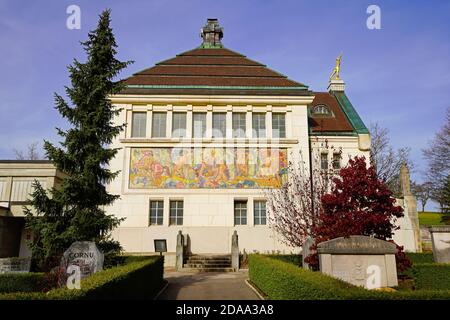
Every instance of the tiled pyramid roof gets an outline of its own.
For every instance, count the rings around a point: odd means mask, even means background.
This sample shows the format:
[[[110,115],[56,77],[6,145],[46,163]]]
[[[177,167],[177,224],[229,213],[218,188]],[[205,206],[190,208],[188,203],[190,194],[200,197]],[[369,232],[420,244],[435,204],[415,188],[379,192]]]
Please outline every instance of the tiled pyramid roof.
[[[157,94],[198,94],[269,95],[310,95],[311,93],[305,85],[289,79],[285,76],[270,69],[260,63],[249,59],[241,54],[225,48],[204,48],[200,47],[180,54],[173,58],[161,62],[150,68],[143,70],[124,80],[127,87],[123,93],[134,94],[138,93]]]

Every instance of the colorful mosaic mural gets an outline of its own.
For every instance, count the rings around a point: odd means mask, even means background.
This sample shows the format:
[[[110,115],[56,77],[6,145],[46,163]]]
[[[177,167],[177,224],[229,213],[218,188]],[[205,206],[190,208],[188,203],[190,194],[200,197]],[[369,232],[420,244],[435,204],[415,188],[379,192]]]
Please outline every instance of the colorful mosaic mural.
[[[261,149],[231,148],[132,148],[131,153],[129,180],[129,187],[138,189],[153,188],[176,188],[180,189],[197,188],[264,188],[279,187],[287,173],[287,149]]]

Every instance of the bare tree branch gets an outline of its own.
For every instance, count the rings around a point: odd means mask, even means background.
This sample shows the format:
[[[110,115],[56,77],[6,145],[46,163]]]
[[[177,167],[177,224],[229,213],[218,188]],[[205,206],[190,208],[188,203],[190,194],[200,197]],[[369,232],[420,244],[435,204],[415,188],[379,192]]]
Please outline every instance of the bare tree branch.
[[[377,123],[372,123],[369,129],[371,136],[371,150],[370,159],[371,163],[376,169],[378,178],[385,182],[393,193],[397,195],[400,194],[400,181],[399,176],[400,168],[403,163],[406,163],[411,171],[414,171],[415,166],[410,157],[410,148],[403,147],[396,150],[390,145],[389,133],[388,129],[382,127]]]
[[[13,149],[13,153],[15,154],[16,160],[40,160],[44,158],[41,155],[38,150],[38,142],[33,142],[27,146],[27,149],[25,153],[23,150]]]
[[[311,167],[308,167],[308,161],[305,160],[301,152],[298,156],[298,160],[289,162],[288,172],[287,177],[280,188],[266,189],[265,192],[266,196],[269,221],[269,226],[281,236],[281,241],[287,245],[293,247],[298,247],[302,246],[307,237],[312,235],[311,230],[318,221],[319,215],[322,209],[321,198],[331,187],[331,179],[337,171],[333,166],[333,162],[326,162],[327,169],[323,167],[324,163],[321,162],[321,153],[330,153],[339,155],[339,162],[342,157],[342,150],[336,150],[332,147],[328,146],[327,140],[313,143],[311,159]],[[290,154],[291,159],[297,155]]]

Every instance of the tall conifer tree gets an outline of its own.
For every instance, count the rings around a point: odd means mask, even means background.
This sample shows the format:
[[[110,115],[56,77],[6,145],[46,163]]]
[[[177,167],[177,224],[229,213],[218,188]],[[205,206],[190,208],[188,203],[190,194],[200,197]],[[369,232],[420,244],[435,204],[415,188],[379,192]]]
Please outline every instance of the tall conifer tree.
[[[110,11],[106,10],[100,15],[97,28],[88,34],[88,40],[81,43],[87,55],[87,61],[82,63],[75,59],[69,68],[71,87],[65,87],[65,91],[72,104],[67,102],[62,96],[55,94],[56,109],[72,125],[67,131],[57,128],[58,133],[63,139],[60,148],[45,140],[44,146],[47,156],[57,168],[68,175],[58,187],[47,191],[36,181],[31,200],[31,207],[26,211],[27,224],[34,236],[31,245],[34,259],[39,269],[45,269],[53,266],[64,251],[75,241],[95,241],[107,253],[120,252],[120,244],[110,239],[110,231],[121,223],[121,219],[105,213],[104,207],[112,204],[120,196],[109,194],[104,186],[119,174],[108,169],[109,161],[117,154],[117,149],[107,147],[125,126],[123,125],[113,125],[113,118],[120,111],[112,106],[108,96],[120,92],[123,88],[122,83],[113,80],[132,61],[122,62],[115,58],[117,45],[110,24]]]

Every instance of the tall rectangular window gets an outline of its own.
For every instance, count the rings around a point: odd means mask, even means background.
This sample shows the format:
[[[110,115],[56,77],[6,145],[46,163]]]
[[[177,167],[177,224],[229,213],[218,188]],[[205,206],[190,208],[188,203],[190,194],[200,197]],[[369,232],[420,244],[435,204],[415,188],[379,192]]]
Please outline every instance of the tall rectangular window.
[[[273,113],[272,116],[272,130],[273,138],[286,138],[286,131],[285,118],[285,114],[283,113]]]
[[[337,170],[341,168],[341,154],[339,153],[334,153],[333,156],[333,169]]]
[[[206,137],[206,113],[193,113],[193,126],[192,130],[194,139],[195,138],[201,138]]]
[[[225,137],[226,135],[226,113],[213,113],[213,117],[212,122],[213,120],[212,129],[213,129],[212,134],[214,138],[221,137]]]
[[[157,138],[166,137],[166,122],[167,114],[164,112],[153,112],[152,123],[152,136],[153,138]]]
[[[246,114],[244,113],[233,113],[232,116],[232,123],[233,137],[236,138],[245,138],[246,136]]]
[[[253,137],[256,138],[265,138],[266,136],[266,123],[265,119],[266,115],[263,113],[254,113],[252,116],[252,121]]]
[[[179,138],[186,137],[186,113],[184,112],[175,112],[173,113],[172,122],[172,137]]]
[[[247,223],[247,201],[235,201],[234,206],[234,224],[237,225],[246,225]]]
[[[177,201],[170,201],[170,225],[183,225],[183,201],[179,200],[175,200]]]
[[[133,112],[132,115],[132,137],[146,137],[146,125],[147,113],[145,112]]]
[[[266,225],[267,221],[266,216],[266,201],[254,201],[254,225]]]
[[[321,169],[324,170],[328,170],[328,154],[326,153],[321,153],[320,157]]]
[[[150,225],[163,225],[163,201],[152,201],[154,200],[150,201]]]

